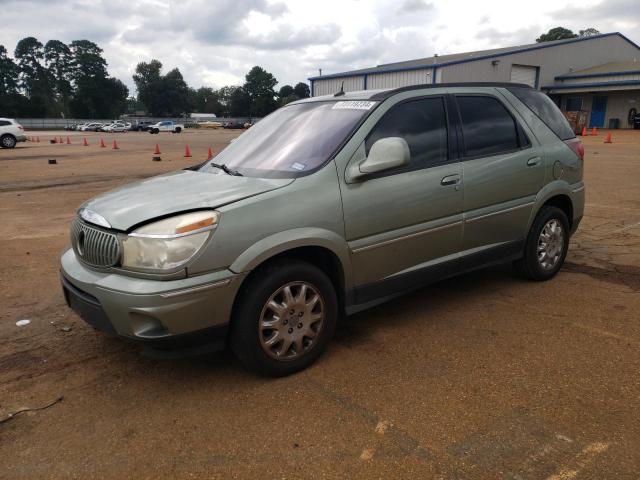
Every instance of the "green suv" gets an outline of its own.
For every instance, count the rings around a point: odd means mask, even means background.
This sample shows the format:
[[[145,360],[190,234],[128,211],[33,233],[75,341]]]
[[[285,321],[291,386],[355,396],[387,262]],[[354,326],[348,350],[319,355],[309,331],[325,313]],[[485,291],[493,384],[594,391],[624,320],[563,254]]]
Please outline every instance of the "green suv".
[[[584,205],[583,147],[554,103],[541,92],[516,84],[471,83],[423,85],[389,90],[342,93],[293,102],[261,120],[213,159],[191,168],[143,180],[95,197],[82,205],[71,228],[71,246],[61,257],[61,280],[68,305],[96,329],[144,343],[156,354],[169,356],[230,346],[244,365],[267,375],[287,375],[309,366],[328,345],[340,316],[354,313],[429,283],[498,262],[513,261],[517,270],[531,280],[549,280],[561,269],[571,236],[582,218]]]

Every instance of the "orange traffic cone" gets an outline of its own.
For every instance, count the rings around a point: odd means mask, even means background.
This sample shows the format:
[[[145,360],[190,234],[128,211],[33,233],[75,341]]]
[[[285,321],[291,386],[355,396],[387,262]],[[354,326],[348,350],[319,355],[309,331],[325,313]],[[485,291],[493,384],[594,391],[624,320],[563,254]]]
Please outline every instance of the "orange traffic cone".
[[[156,155],[157,155],[161,154],[160,147],[159,149],[159,145],[160,144],[156,143],[155,148],[153,153]]]
[[[70,138],[71,137],[67,136],[66,141],[67,144],[71,144]]]
[[[51,143],[55,144],[59,143],[57,141],[57,137],[56,139],[55,136],[53,140],[51,140]]]
[[[85,136],[83,143],[84,146],[89,146],[89,144]]]
[[[187,144],[185,147],[185,152],[184,156],[185,158],[192,157],[189,146]]]
[[[101,148],[105,148],[106,146],[103,139],[101,137],[100,142],[100,146]]]
[[[64,143],[64,141],[62,137],[59,137],[59,143],[62,144]]]
[[[40,136],[36,137],[36,142],[39,143],[40,142],[39,137]]]
[[[117,150],[115,149],[119,149],[119,148],[117,144],[116,139],[115,140],[114,138],[113,143],[112,149]]]
[[[581,136],[587,136],[587,131],[586,127],[583,127],[581,134]]]
[[[593,127],[591,133],[592,136],[596,136],[598,135],[597,131],[597,127]]]
[[[208,149],[208,155],[207,159],[209,160],[213,158],[213,152],[210,146]]]
[[[608,133],[606,138],[604,142],[605,143],[610,143],[608,144],[612,143],[612,134],[610,133]]]

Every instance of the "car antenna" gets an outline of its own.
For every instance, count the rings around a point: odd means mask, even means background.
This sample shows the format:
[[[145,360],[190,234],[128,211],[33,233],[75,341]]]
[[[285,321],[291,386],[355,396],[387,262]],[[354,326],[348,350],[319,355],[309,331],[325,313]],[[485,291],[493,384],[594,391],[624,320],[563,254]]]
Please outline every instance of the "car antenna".
[[[341,86],[341,87],[340,91],[335,94],[334,93],[334,97],[337,97],[345,95],[344,88],[344,81],[342,81]]]

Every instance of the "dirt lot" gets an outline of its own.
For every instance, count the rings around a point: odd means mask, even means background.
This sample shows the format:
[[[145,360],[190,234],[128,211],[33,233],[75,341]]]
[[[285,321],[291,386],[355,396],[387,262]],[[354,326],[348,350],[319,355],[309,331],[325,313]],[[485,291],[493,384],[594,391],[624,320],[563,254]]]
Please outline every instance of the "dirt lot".
[[[208,146],[220,150],[236,133],[205,131],[153,136],[144,133],[102,134],[109,148],[98,147],[100,134],[70,135],[73,145],[47,145],[53,134],[39,133],[41,142],[0,151],[0,215],[5,233],[0,239],[0,418],[20,408],[43,406],[64,395],[63,401],[41,411],[24,413],[0,425],[0,478],[326,478],[605,479],[639,478],[640,462],[640,132],[614,132],[614,144],[603,145],[603,135],[586,138],[587,214],[572,242],[565,269],[551,282],[531,283],[516,278],[508,267],[494,268],[435,285],[345,320],[324,357],[308,371],[285,379],[269,380],[244,372],[228,352],[194,359],[158,361],[141,357],[138,348],[95,332],[66,308],[58,282],[58,258],[68,240],[68,226],[78,205],[93,195],[138,178],[182,168],[205,158]],[[162,162],[151,162],[154,143],[161,145]],[[187,142],[195,158],[182,158]],[[31,319],[29,326],[16,327],[19,319]],[[110,149],[112,138],[117,138],[121,150]],[[58,165],[47,165],[48,158],[57,158]],[[80,145],[85,135],[91,146]]]

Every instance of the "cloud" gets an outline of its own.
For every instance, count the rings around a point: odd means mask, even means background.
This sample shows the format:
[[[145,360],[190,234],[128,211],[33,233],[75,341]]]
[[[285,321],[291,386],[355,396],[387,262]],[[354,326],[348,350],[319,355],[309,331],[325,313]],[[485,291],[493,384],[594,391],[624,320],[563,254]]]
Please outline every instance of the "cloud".
[[[563,25],[575,31],[592,26],[602,31],[620,31],[636,42],[640,40],[640,17],[637,12],[637,0],[586,0],[579,4],[572,0],[541,0],[523,16],[521,5],[511,0],[484,0],[480,2],[457,0],[438,2],[431,0],[324,0],[320,2],[296,0],[0,0],[2,15],[0,41],[11,53],[21,38],[32,35],[44,43],[51,38],[67,42],[85,38],[97,42],[104,50],[110,73],[124,81],[133,92],[132,76],[137,63],[155,58],[162,62],[166,71],[178,66],[189,85],[219,87],[229,84],[240,84],[251,67],[258,64],[274,74],[281,84],[294,84],[316,74],[320,67],[325,74],[430,56],[436,53],[445,54],[530,43],[540,34],[557,25]]]
[[[412,13],[428,11],[434,9],[434,6],[424,0],[404,0],[404,1],[397,11],[399,13]]]

